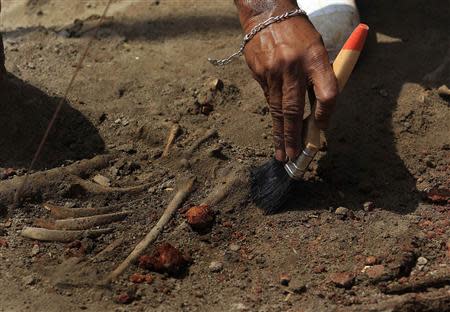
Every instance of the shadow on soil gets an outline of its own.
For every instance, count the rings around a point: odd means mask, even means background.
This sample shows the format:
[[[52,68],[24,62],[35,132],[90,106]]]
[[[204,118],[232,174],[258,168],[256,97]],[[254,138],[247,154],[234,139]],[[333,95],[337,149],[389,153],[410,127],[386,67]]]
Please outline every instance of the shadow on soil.
[[[1,127],[0,146],[0,167],[27,167],[30,163],[33,156],[52,116],[61,98],[50,96],[41,90],[8,73],[8,78],[4,80],[0,86],[0,123]],[[37,164],[35,169],[44,169],[54,167],[62,164],[68,160],[76,160],[91,157],[104,151],[104,143],[94,125],[81,113],[72,107],[65,101]]]
[[[125,18],[115,19],[113,18],[107,19],[99,29],[98,37],[102,38],[118,36],[122,36],[128,40],[166,40],[172,38],[188,36],[195,34],[201,35],[210,34],[216,34],[228,30],[241,33],[241,28],[237,17],[233,17],[217,15],[218,16],[187,16],[165,17],[149,20],[134,20]],[[22,27],[4,32],[6,38],[15,38],[23,36],[30,32],[41,31],[52,31],[66,37],[80,37],[93,36],[98,23],[98,16],[94,16],[84,20],[76,20],[71,24],[64,27],[56,27],[45,28],[41,26],[26,27]]]
[[[365,201],[374,201],[378,207],[404,214],[415,210],[421,198],[415,186],[415,180],[397,153],[392,116],[396,108],[398,99],[403,86],[408,83],[418,83],[423,85],[423,77],[436,68],[443,59],[447,50],[448,38],[447,21],[449,10],[444,1],[401,0],[403,1],[358,1],[363,23],[367,23],[371,28],[365,51],[346,90],[341,94],[332,125],[328,132],[328,153],[319,163],[320,182],[302,183],[297,186],[293,195],[287,205],[286,210],[328,208],[342,205],[354,209],[360,209]],[[423,19],[423,15],[435,17]]]

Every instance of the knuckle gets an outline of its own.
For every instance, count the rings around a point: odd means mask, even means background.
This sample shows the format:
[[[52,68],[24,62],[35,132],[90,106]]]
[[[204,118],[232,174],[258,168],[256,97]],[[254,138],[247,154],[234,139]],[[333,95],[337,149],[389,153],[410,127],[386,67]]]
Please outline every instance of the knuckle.
[[[274,116],[283,116],[283,112],[281,108],[278,104],[273,103],[275,102],[270,102],[269,105],[270,113]]]
[[[332,106],[335,104],[337,96],[337,88],[333,87],[329,87],[321,91],[319,100],[322,104],[328,106]]]
[[[283,112],[281,108],[277,106],[269,105],[270,112],[274,120],[282,120],[283,118]]]
[[[285,49],[285,50],[281,56],[281,63],[287,66],[290,66],[298,63],[301,56],[299,52],[295,50],[289,49]]]
[[[293,117],[298,118],[298,117],[302,112],[301,106],[300,106],[296,100],[287,100],[283,102],[283,105],[282,112],[285,117]]]

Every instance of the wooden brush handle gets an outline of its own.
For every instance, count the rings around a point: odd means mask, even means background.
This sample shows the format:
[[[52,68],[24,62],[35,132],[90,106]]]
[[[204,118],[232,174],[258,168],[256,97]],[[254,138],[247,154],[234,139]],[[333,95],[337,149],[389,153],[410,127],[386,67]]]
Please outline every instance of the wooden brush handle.
[[[359,24],[347,41],[333,63],[333,70],[337,79],[339,91],[340,93],[342,91],[350,76],[357,62],[366,39],[369,27],[364,24]],[[311,114],[306,120],[307,123],[305,139],[304,138],[305,147],[318,152],[320,145],[320,130],[317,125],[315,118],[315,109],[318,102],[314,102],[311,107]]]

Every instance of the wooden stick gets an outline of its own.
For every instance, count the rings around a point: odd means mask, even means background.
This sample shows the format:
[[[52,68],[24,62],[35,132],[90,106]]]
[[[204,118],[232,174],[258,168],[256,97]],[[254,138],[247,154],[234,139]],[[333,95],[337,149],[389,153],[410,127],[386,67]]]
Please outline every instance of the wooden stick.
[[[52,230],[40,228],[29,227],[25,227],[20,234],[24,237],[36,240],[44,241],[67,242],[71,242],[75,240],[80,239],[84,237],[95,237],[112,232],[113,229],[110,228],[106,229],[86,230],[76,231]]]
[[[169,153],[169,151],[179,133],[181,128],[180,127],[178,124],[174,124],[171,129],[169,133],[166,145],[162,155],[162,157],[167,157]]]
[[[118,213],[113,213],[93,216],[77,218],[72,218],[60,220],[55,220],[55,229],[64,230],[84,230],[92,228],[98,226],[112,223],[113,222],[120,221],[124,219],[128,216],[129,212],[116,212]]]
[[[167,207],[163,214],[157,223],[145,237],[142,241],[138,243],[134,249],[122,263],[112,272],[106,277],[105,283],[108,283],[114,280],[119,276],[127,269],[129,265],[137,259],[152,242],[154,242],[163,229],[171,219],[173,215],[186,199],[191,192],[193,187],[194,179],[192,178],[187,181],[178,191]]]

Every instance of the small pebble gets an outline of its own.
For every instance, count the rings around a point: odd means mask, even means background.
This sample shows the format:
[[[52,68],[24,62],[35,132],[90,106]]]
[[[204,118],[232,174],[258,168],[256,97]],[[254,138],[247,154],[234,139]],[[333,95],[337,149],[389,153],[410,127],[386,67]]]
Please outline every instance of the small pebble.
[[[376,257],[372,256],[368,256],[366,259],[365,264],[369,266],[373,266],[374,265],[378,263],[376,262],[378,262]]]
[[[31,286],[36,284],[37,283],[37,279],[34,276],[30,275],[25,277],[22,279],[23,284],[28,285],[26,286]]]
[[[36,256],[38,253],[39,255],[40,249],[39,245],[35,244],[34,244],[31,251],[31,256]]]
[[[368,212],[373,211],[375,207],[375,203],[370,201],[368,201],[363,204],[364,211]]]
[[[236,252],[240,250],[240,245],[236,244],[230,244],[229,249],[232,251]]]
[[[224,84],[222,80],[217,78],[213,79],[209,82],[209,84],[210,90],[215,91],[219,91],[223,90],[224,86]]]
[[[216,272],[214,273],[220,272],[223,268],[223,264],[221,262],[217,261],[212,261],[214,262],[211,262],[209,266],[209,270],[212,272]]]
[[[339,215],[343,215],[345,216],[349,213],[349,209],[344,207],[339,207],[335,210],[335,214]]]
[[[426,265],[428,262],[428,260],[424,257],[419,257],[417,260],[417,265],[422,266]]]
[[[110,179],[102,175],[98,174],[95,177],[94,175],[93,181],[102,186],[108,187],[112,184],[111,183]]]
[[[334,273],[330,274],[330,279],[337,287],[341,287],[346,288],[348,289],[352,287],[354,283],[354,275],[351,273],[347,272],[343,272],[341,273]]]
[[[367,268],[365,272],[371,279],[377,279],[382,277],[385,273],[385,267],[382,265],[375,265]]]

